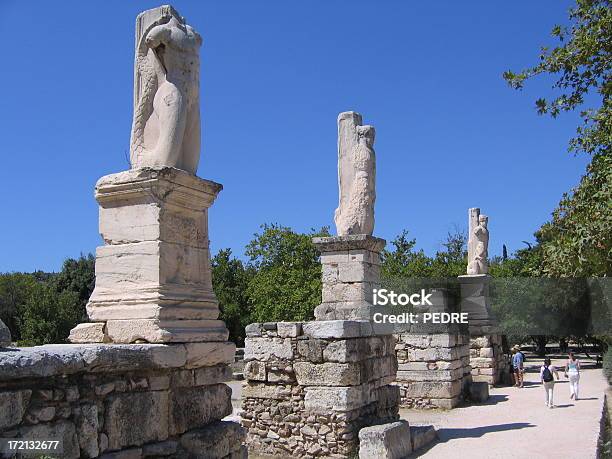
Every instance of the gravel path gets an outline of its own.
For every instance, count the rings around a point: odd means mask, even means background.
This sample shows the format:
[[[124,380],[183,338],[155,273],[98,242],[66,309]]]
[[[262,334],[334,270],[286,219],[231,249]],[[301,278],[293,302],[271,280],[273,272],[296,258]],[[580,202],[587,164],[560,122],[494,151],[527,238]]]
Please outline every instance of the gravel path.
[[[584,365],[580,383],[580,397],[578,401],[570,400],[568,383],[560,371],[560,380],[556,385],[554,393],[555,409],[550,409],[544,405],[544,391],[539,382],[539,361],[535,357],[528,360],[525,387],[521,389],[512,387],[492,388],[489,403],[462,407],[447,412],[429,411],[401,410],[401,417],[413,424],[432,424],[437,428],[440,439],[436,444],[415,456],[426,458],[496,458],[547,458],[580,459],[595,458],[604,394],[607,385],[600,370]],[[562,366],[563,360],[553,360],[553,365]]]

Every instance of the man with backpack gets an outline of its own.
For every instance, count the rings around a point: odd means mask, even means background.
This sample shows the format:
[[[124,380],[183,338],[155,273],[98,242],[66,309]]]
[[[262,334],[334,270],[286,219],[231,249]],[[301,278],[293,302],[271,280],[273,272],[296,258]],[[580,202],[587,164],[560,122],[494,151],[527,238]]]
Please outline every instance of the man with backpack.
[[[558,381],[559,377],[557,369],[551,365],[551,361],[550,358],[545,358],[544,363],[540,370],[540,379],[542,383],[545,390],[545,404],[550,408],[554,408],[553,399],[553,395],[555,380],[555,376]]]

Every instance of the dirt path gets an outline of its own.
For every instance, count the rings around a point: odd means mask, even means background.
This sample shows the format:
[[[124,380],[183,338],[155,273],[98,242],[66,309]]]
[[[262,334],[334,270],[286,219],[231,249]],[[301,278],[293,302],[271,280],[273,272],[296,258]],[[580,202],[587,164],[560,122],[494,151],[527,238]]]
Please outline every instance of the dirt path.
[[[402,409],[401,416],[412,424],[433,424],[438,430],[440,441],[415,457],[432,458],[496,458],[545,458],[580,459],[595,458],[604,391],[607,386],[600,369],[583,369],[580,383],[580,401],[570,400],[568,383],[560,372],[560,382],[556,384],[554,395],[555,409],[550,409],[544,405],[544,391],[539,382],[539,363],[533,358],[528,363],[525,388],[520,389],[511,387],[491,389],[491,397],[488,403],[459,408],[446,412],[425,412]],[[562,360],[554,360],[552,364],[561,366]]]

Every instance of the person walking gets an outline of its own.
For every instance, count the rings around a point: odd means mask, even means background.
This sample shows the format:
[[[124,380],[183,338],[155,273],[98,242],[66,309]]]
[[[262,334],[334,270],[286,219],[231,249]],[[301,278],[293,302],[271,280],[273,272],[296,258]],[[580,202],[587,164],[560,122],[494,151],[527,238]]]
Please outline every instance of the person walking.
[[[578,400],[579,391],[580,369],[580,361],[576,357],[573,352],[569,352],[569,357],[566,363],[565,368],[565,377],[569,379],[570,395],[570,399]]]
[[[515,386],[521,388],[523,387],[523,375],[524,369],[523,367],[524,357],[518,346],[513,347],[513,352],[512,365],[514,370],[515,380]]]
[[[555,378],[559,381],[559,377],[557,369],[551,365],[551,361],[550,358],[545,358],[544,363],[540,370],[540,379],[543,385],[545,392],[545,404],[550,408],[554,408],[553,397]]]

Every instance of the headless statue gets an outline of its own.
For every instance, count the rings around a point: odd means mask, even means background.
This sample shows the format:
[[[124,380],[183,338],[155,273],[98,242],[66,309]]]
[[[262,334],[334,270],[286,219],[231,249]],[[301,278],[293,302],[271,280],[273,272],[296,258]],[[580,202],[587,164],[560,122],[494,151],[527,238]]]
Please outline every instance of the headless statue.
[[[375,184],[375,153],[373,147],[375,136],[375,128],[368,125],[361,125],[362,121],[361,115],[354,112],[344,112],[338,116],[338,169],[339,191],[339,205],[335,212],[335,221],[338,236],[357,234],[372,235],[374,224]]]
[[[479,213],[479,209],[470,209],[470,231],[468,241],[468,259],[467,274],[471,275],[484,274],[488,274],[488,253],[489,233],[487,227],[488,221],[488,217]],[[473,221],[475,218],[476,222]]]
[[[200,145],[199,68],[199,49],[202,43],[202,37],[170,6],[162,6],[142,13],[136,19],[136,49],[134,103],[134,114],[131,139],[130,156],[132,168],[170,166],[195,174],[199,163]]]

